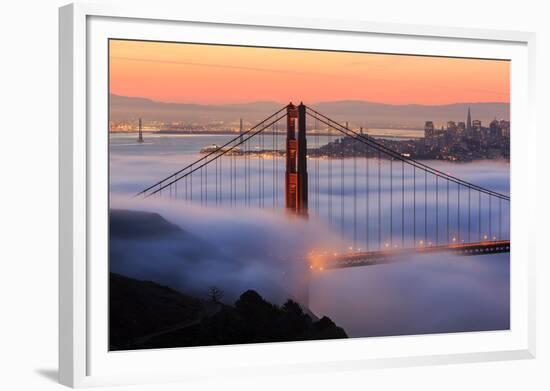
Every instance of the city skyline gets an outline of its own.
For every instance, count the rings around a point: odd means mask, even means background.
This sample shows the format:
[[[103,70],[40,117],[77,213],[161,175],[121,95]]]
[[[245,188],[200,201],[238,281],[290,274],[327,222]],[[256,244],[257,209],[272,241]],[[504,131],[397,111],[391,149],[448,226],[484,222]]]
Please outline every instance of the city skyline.
[[[352,101],[356,100],[397,105],[407,104],[438,105],[473,102],[493,102],[510,103],[510,62],[499,60],[473,59],[327,51],[152,42],[110,40],[110,93],[124,96],[145,98],[160,102],[208,104],[227,104],[269,101],[275,102],[304,101],[313,102]]]

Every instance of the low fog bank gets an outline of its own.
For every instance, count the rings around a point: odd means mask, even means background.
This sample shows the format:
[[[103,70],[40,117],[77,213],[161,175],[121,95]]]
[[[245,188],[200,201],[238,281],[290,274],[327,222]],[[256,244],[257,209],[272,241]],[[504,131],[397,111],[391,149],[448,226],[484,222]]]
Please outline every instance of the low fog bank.
[[[245,209],[205,208],[181,202],[173,203],[168,200],[149,200],[130,201],[125,197],[112,197],[111,202],[110,245],[110,271],[136,279],[154,281],[186,293],[205,298],[210,286],[216,286],[224,291],[223,301],[232,302],[243,292],[249,289],[255,290],[272,303],[281,304],[290,297],[300,301],[304,299],[307,268],[304,256],[312,248],[321,244],[338,246],[327,230],[311,221],[277,215],[277,212]]]
[[[111,219],[110,268],[112,272],[142,280],[151,280],[205,299],[209,286],[217,286],[225,292],[223,301],[231,303],[244,291],[252,288],[273,303],[281,304],[289,297],[304,303],[309,292],[309,307],[314,313],[328,316],[344,328],[350,337],[358,337],[508,329],[510,316],[509,298],[509,253],[468,257],[445,254],[421,255],[393,263],[366,267],[327,271],[310,274],[303,256],[312,249],[342,247],[325,225],[313,219],[292,218],[277,210],[205,208],[187,203],[160,199],[130,200],[126,197],[112,197],[111,212],[126,218]]]
[[[336,320],[353,337],[380,336],[508,329],[510,325],[510,287],[509,254],[499,254],[467,257],[445,254],[416,256],[405,261],[367,267],[336,270],[317,274],[312,280],[310,307],[314,312],[322,313]]]

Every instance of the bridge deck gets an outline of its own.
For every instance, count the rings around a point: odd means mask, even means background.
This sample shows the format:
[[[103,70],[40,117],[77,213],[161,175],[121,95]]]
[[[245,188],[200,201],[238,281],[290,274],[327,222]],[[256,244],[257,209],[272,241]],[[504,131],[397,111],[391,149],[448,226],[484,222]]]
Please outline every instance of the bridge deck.
[[[401,259],[404,257],[416,254],[449,253],[453,253],[467,256],[509,252],[510,250],[510,240],[503,240],[501,241],[489,241],[464,244],[455,244],[432,246],[426,246],[413,248],[384,250],[344,254],[326,259],[320,262],[321,266],[312,264],[312,269],[331,269],[373,265],[377,264],[386,263]]]

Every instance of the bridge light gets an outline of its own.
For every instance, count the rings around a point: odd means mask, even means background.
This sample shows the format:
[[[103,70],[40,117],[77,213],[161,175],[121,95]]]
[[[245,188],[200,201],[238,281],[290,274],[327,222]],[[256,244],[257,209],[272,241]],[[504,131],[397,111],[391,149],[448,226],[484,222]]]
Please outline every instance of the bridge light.
[[[319,270],[322,271],[325,269],[321,266],[320,268],[319,266]]]
[[[496,240],[496,236],[493,236],[493,240]]]
[[[432,246],[432,243],[430,242],[429,241],[428,246]]]
[[[484,235],[484,239],[486,240],[488,238],[487,235]]]
[[[452,239],[453,242],[456,242],[456,238],[454,236]]]
[[[423,240],[420,240],[419,243],[421,245],[425,244],[424,243]]]
[[[389,243],[385,243],[385,247],[388,248],[389,247]]]
[[[350,246],[349,249],[351,252],[353,250],[353,246]]]

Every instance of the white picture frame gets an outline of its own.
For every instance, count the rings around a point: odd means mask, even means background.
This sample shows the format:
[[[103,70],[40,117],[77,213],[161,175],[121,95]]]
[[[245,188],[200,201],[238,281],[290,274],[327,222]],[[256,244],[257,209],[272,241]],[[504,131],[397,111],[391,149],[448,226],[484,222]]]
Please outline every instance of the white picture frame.
[[[525,32],[386,24],[349,20],[325,20],[249,15],[205,15],[190,13],[185,8],[167,9],[98,6],[86,4],[72,4],[60,8],[59,58],[60,94],[60,252],[59,274],[60,282],[59,371],[61,383],[73,387],[176,381],[200,378],[214,367],[218,376],[355,369],[373,367],[420,365],[531,358],[535,355],[535,235],[529,222],[536,214],[535,193],[528,190],[535,187],[535,162],[534,73],[535,34]],[[375,43],[383,40],[386,52],[399,53],[471,56],[512,59],[511,92],[511,115],[517,123],[523,123],[522,137],[511,137],[512,171],[512,235],[514,239],[511,255],[511,330],[503,332],[411,336],[298,343],[282,343],[109,353],[105,348],[107,310],[106,303],[106,261],[107,183],[106,134],[92,133],[90,129],[106,120],[106,60],[102,53],[104,40],[112,36],[139,39],[190,40],[218,42],[223,38],[225,43],[288,46],[288,39],[300,38],[300,47],[311,47],[323,39],[322,48],[345,41],[347,45],[364,45],[361,50],[382,51],[382,45]],[[188,362],[185,372],[171,363]],[[527,205],[520,210],[518,204]]]

